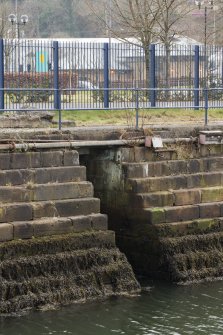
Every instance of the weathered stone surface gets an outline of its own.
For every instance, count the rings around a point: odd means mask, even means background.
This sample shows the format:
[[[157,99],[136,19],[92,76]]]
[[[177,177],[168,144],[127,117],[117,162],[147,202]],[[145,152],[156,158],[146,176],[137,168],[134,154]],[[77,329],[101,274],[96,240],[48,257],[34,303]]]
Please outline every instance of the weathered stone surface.
[[[68,233],[72,232],[72,222],[70,218],[46,218],[48,219],[37,220],[32,222],[34,236],[37,237],[61,234]]]
[[[157,177],[170,175],[170,172],[168,164],[163,162],[154,162],[149,164],[150,165],[148,166],[153,168],[150,170],[152,174],[149,174],[150,177]]]
[[[148,148],[135,146],[136,147],[128,148],[121,148],[120,153],[122,162],[137,162],[150,161],[154,159],[153,154],[154,153],[150,150]]]
[[[187,161],[183,160],[178,160],[174,161],[171,161],[167,162],[168,166],[169,166],[169,170],[171,175],[184,174],[188,172],[187,169]]]
[[[221,172],[212,172],[210,173],[204,174],[201,181],[201,185],[202,187],[213,186],[220,186],[222,185],[222,181],[223,173]]]
[[[223,152],[223,148],[222,144],[218,144],[214,145],[211,145],[210,148],[210,155],[221,155]]]
[[[22,185],[28,183],[33,183],[34,181],[35,172],[34,169],[20,169],[18,170],[6,170],[5,173],[5,184],[3,185]]]
[[[153,228],[155,229],[157,236],[162,237],[172,237],[170,236],[176,237],[195,234],[204,234],[213,231],[217,231],[220,229],[219,226],[219,219],[205,218],[207,219],[198,219],[189,221],[179,222],[168,223],[162,224],[158,224],[152,227]]]
[[[36,201],[54,200],[63,199],[70,199],[81,198],[92,197],[93,195],[93,187],[91,183],[87,182],[77,182],[73,183],[69,182],[71,183],[53,183],[42,185],[31,185],[30,187],[30,191],[32,191],[33,195],[33,200]]]
[[[187,162],[185,161],[179,160],[173,161],[169,160],[171,161],[165,161],[152,163],[154,164],[154,176],[165,176],[181,174],[183,173],[187,173]]]
[[[190,174],[192,175],[188,175],[187,178],[187,188],[197,188],[201,187],[201,175],[199,174]]]
[[[91,221],[89,216],[85,216],[81,215],[80,216],[76,216],[70,217],[70,218],[72,222],[72,230],[75,232],[81,232],[89,230],[91,230]]]
[[[205,157],[210,155],[210,153],[209,146],[202,145],[200,148],[200,153],[202,157]]]
[[[211,218],[220,217],[221,215],[221,208],[219,203],[202,203],[204,204],[199,204],[200,214],[200,218]]]
[[[28,239],[33,237],[34,233],[32,221],[28,221],[24,222],[20,221],[21,222],[14,222],[12,223],[13,229],[13,238],[16,239]]]
[[[192,175],[192,174],[187,176],[187,187],[190,188],[195,188],[213,186],[221,185],[222,176],[222,172],[212,172],[208,173],[200,173]]]
[[[37,169],[35,172],[35,183],[37,184],[52,183],[57,183],[55,182],[62,183],[71,181],[81,181],[85,180],[86,176],[85,172],[85,168],[79,167],[53,167],[49,168]]]
[[[177,153],[174,149],[162,148],[164,149],[160,148],[162,149],[156,149],[154,153],[154,160],[156,161],[160,161],[160,160],[164,161],[175,160],[177,159]]]
[[[223,157],[211,157],[203,160],[204,171],[208,172],[221,170],[222,172],[223,168]]]
[[[170,189],[174,189],[185,188],[187,183],[187,180],[185,176],[170,176],[166,177],[159,177],[140,179],[133,179],[129,180],[129,182],[132,188],[132,191],[136,193],[143,193],[161,191],[165,191]]]
[[[11,168],[14,169],[20,169],[31,168],[40,167],[41,165],[41,159],[40,152],[27,152],[25,153],[12,153],[11,156]]]
[[[148,163],[130,163],[128,164],[124,164],[122,165],[125,177],[128,178],[143,178],[153,175],[152,171],[151,173],[152,167],[152,165],[148,165]]]
[[[165,212],[163,208],[150,208],[152,209],[147,209],[143,211],[146,214],[147,218],[149,224],[157,224],[161,223],[166,222]]]
[[[64,217],[69,216],[84,215],[88,215],[92,213],[99,213],[100,209],[100,200],[96,198],[81,198],[83,199],[63,200],[59,201],[57,200],[55,201],[55,205],[59,215]]]
[[[6,175],[4,171],[0,171],[0,184],[1,186],[6,185]]]
[[[5,202],[3,203],[10,202],[24,202],[31,201],[32,197],[32,193],[31,191],[26,189],[23,187],[1,186],[0,189],[0,202]]]
[[[205,188],[201,190],[201,202],[205,203],[212,202],[223,201],[223,187],[212,187],[208,188]]]
[[[166,208],[164,209],[165,213],[166,221],[167,223],[185,221],[197,219],[199,218],[199,207],[197,206],[180,206],[178,207],[172,207]]]
[[[71,151],[64,151],[64,156],[63,160],[64,162],[64,166],[75,166],[79,165],[79,156],[78,152],[74,150],[69,150]]]
[[[97,230],[103,230],[103,231],[108,229],[108,219],[107,215],[101,214],[93,214],[89,216],[91,217],[90,218],[91,224],[92,229]]]
[[[174,197],[174,204],[175,206],[190,205],[196,204],[201,202],[201,191],[198,189],[192,189],[188,190],[184,189],[185,190],[177,190],[173,191]]]
[[[149,193],[135,194],[137,195],[133,198],[133,202],[132,206],[139,208],[154,207],[160,207],[169,206],[173,206],[174,202],[174,196],[172,192],[165,191],[161,191],[159,192],[153,193]]]
[[[32,207],[30,204],[26,204],[20,203],[22,204],[5,204],[0,206],[0,222],[4,222],[23,221],[32,220]]]
[[[12,224],[5,223],[1,223],[0,226],[0,242],[4,242],[9,241],[13,239],[13,228]]]
[[[188,173],[191,173],[192,174],[201,172],[201,160],[197,159],[191,159],[193,160],[189,160],[188,159],[187,164]]]
[[[12,252],[18,250],[23,257],[17,257],[17,255],[9,253],[10,259],[5,259],[1,260],[2,277],[1,280],[4,281],[1,292],[0,313],[13,313],[30,308],[39,308],[45,305],[61,305],[93,299],[130,294],[135,294],[140,292],[140,288],[135,278],[131,267],[128,263],[126,258],[117,248],[112,246],[112,240],[113,236],[109,234],[98,236],[98,235],[106,232],[95,232],[80,233],[71,234],[63,236],[53,236],[50,238],[37,238],[23,241],[10,242]]]
[[[2,170],[6,170],[11,168],[11,157],[9,153],[0,153],[0,169]]]
[[[63,164],[63,151],[48,151],[46,152],[41,152],[41,166],[44,167],[49,167],[54,166],[54,167],[58,166],[62,166]]]
[[[53,201],[42,201],[40,202],[35,202],[31,203],[33,214],[33,219],[36,219],[44,217],[55,217],[59,216],[58,212]]]

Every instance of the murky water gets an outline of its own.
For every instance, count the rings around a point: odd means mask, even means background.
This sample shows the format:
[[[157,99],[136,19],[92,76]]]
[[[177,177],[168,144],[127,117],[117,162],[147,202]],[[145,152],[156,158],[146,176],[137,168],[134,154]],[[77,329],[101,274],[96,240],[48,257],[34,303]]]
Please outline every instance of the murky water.
[[[112,299],[104,301],[66,307],[56,311],[40,312],[33,312],[20,317],[13,317],[1,318],[0,335],[57,335],[62,334],[85,335],[105,335],[112,334],[145,335],[154,334],[167,335],[190,334],[198,335],[203,334],[212,335],[219,334],[223,335],[223,282],[217,282],[215,283],[201,284],[188,287],[178,287],[161,283],[150,283],[151,289],[140,296],[130,299],[126,298]]]

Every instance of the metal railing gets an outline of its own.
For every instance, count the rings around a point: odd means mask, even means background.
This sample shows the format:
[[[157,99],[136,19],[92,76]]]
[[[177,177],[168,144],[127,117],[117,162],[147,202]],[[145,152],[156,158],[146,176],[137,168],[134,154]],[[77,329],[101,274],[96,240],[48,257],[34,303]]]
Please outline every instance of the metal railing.
[[[219,101],[209,100],[209,95],[213,96],[213,94],[221,94],[223,97],[223,88],[199,89],[196,90],[202,99],[198,105],[195,105],[193,100],[180,101],[162,101],[154,106],[151,105],[150,96],[152,94],[158,95],[162,92],[164,96],[168,97],[180,91],[181,94],[190,95],[195,89],[169,89],[165,88],[153,89],[141,89],[137,88],[131,89],[96,89],[92,90],[88,89],[79,89],[71,90],[71,92],[90,93],[95,95],[100,98],[105,92],[109,99],[109,106],[105,109],[103,102],[95,103],[95,105],[89,104],[85,102],[77,104],[76,101],[73,106],[72,103],[64,102],[62,98],[67,89],[57,90],[58,100],[58,111],[59,113],[58,126],[60,130],[62,127],[62,111],[83,110],[135,110],[135,127],[139,128],[139,111],[146,109],[150,110],[153,109],[187,109],[194,110],[195,112],[201,109],[204,110],[204,124],[208,126],[208,112],[210,108],[218,108],[223,107],[223,103],[219,104]],[[124,93],[129,99],[118,101],[110,101],[110,96],[115,93],[121,95]]]
[[[28,110],[78,110],[118,109],[179,108],[186,108],[197,110],[201,108],[205,109],[205,123],[208,123],[208,108],[223,108],[223,47],[207,46],[205,51],[204,46],[192,45],[173,45],[167,50],[163,45],[150,45],[147,54],[142,47],[125,43],[84,43],[68,41],[36,40],[0,40],[0,111]],[[207,74],[204,69],[208,69]]]

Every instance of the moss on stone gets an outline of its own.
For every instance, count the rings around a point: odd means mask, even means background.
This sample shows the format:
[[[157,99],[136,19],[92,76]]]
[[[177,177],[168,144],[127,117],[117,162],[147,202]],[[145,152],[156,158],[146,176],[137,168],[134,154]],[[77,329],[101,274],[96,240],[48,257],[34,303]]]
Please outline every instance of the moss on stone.
[[[61,236],[57,235],[53,236],[49,236],[24,240],[15,240],[7,242],[0,243],[0,261],[2,261],[18,257],[23,257],[35,255],[49,254],[71,250],[75,250],[97,246],[100,247],[112,248],[115,247],[115,236],[114,232],[110,231],[90,231],[86,232],[78,233],[62,234]]]
[[[41,238],[23,241],[19,240],[0,244],[0,253],[1,257],[0,268],[0,313],[11,313],[27,309],[43,308],[47,305],[59,305],[111,296],[112,295],[124,295],[134,294],[140,292],[140,287],[126,258],[115,246],[114,237],[114,233],[107,231],[105,232],[91,232]]]
[[[155,208],[156,207],[149,209],[149,223],[153,224],[157,224],[165,222],[165,212],[164,208],[159,207]]]
[[[213,187],[207,188],[202,190],[201,197],[203,203],[207,202],[211,202],[222,201],[223,199],[223,187],[222,187],[218,186],[220,187]]]

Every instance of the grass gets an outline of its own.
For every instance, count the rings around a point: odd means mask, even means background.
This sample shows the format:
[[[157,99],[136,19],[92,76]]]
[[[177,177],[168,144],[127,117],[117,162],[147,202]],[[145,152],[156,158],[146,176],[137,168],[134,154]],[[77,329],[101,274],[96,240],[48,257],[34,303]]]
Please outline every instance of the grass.
[[[80,110],[78,111],[62,111],[62,121],[74,121],[76,126],[110,125],[120,125],[135,126],[136,122],[136,110]],[[165,124],[182,123],[193,123],[195,122],[204,123],[204,119],[205,113],[202,109],[198,111],[197,110],[181,109],[140,109],[139,112],[139,121],[138,123],[140,127],[145,126],[156,124],[160,124],[161,125]],[[223,109],[209,109],[208,114],[208,121],[213,122],[223,121]],[[55,113],[54,121],[58,121],[58,112]]]

